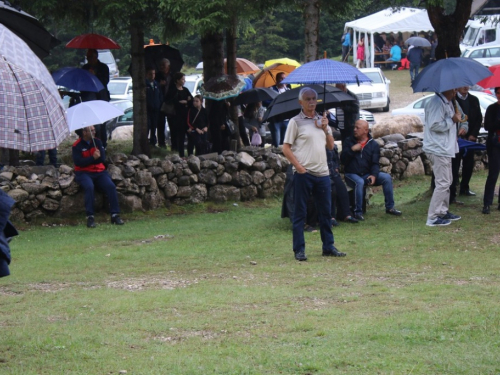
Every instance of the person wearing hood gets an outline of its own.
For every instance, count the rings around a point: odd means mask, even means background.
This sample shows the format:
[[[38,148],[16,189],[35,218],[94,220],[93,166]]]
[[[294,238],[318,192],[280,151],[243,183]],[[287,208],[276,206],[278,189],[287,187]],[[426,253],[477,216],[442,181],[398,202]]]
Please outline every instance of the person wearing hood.
[[[369,126],[367,122],[363,120],[357,120],[354,127],[354,135],[346,139],[346,142],[341,154],[341,161],[344,166],[345,178],[346,184],[354,189],[354,217],[360,221],[364,220],[362,207],[363,203],[363,197],[365,185],[372,186],[382,186],[384,194],[386,213],[391,215],[400,216],[402,213],[394,207],[392,177],[388,174],[380,171],[379,163],[380,153],[380,149],[378,143],[374,141],[369,132]]]

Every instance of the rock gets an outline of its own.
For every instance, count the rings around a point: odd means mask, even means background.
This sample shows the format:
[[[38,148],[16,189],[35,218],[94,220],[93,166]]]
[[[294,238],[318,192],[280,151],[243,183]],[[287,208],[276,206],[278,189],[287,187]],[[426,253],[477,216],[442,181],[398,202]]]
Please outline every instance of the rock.
[[[164,168],[162,168],[158,166],[152,166],[148,168],[148,170],[151,174],[152,176],[156,176],[155,177],[165,173],[163,169]]]
[[[423,175],[425,174],[425,170],[424,165],[421,159],[422,158],[417,158],[413,161],[409,162],[402,176],[402,178],[408,178],[412,176],[419,175]]]
[[[135,176],[136,171],[134,167],[128,164],[128,162],[118,166],[121,169],[122,173],[122,175],[126,178]]]
[[[136,182],[138,186],[149,186],[151,183],[152,176],[150,172],[148,171],[140,170],[136,172],[135,177],[135,182]]]
[[[225,171],[225,168],[223,164],[219,164],[216,170],[216,174],[218,177],[222,175]]]
[[[201,169],[201,163],[199,158],[195,156],[191,155],[192,156],[188,157],[187,162],[189,169],[194,173],[199,173]]]
[[[169,198],[176,196],[178,189],[177,185],[170,181],[169,180],[166,184],[165,188],[163,190],[165,194],[166,197]]]
[[[406,168],[406,164],[401,160],[400,160],[393,164],[392,173],[399,175],[404,172]]]
[[[50,189],[59,189],[60,187],[58,180],[54,178],[49,176],[45,176],[42,181],[41,183],[44,187],[45,186]]]
[[[389,142],[398,143],[396,142],[401,141],[405,139],[405,137],[401,134],[395,133],[397,134],[390,134],[382,137],[382,138],[386,143]]]
[[[255,199],[256,196],[257,198],[258,192],[257,187],[254,185],[250,185],[242,188],[240,190],[241,201],[249,201]]]
[[[146,186],[146,190],[149,191],[158,191],[158,186],[155,179],[152,176],[150,179],[150,184]]]
[[[25,215],[25,219],[29,221],[37,217],[41,217],[45,215],[44,214],[41,210],[35,210]]]
[[[256,185],[259,185],[264,182],[266,178],[265,178],[264,174],[259,171],[252,171],[251,174],[252,179],[252,183]]]
[[[217,161],[208,160],[204,160],[206,161],[201,161],[200,166],[201,169],[215,169],[218,167],[219,163],[215,162]]]
[[[189,176],[193,175],[193,172],[188,168],[183,168],[183,175],[185,176]]]
[[[229,173],[225,172],[217,179],[217,184],[227,184],[231,182],[232,181],[232,177]]]
[[[35,183],[31,182],[32,183],[25,183],[21,184],[21,187],[30,194],[39,194],[46,190],[47,188],[46,186],[39,183]]]
[[[140,161],[144,163],[145,162],[150,160],[150,159],[147,155],[143,154],[139,154],[138,156],[137,154],[137,157]]]
[[[269,169],[265,171],[264,170],[264,174],[263,172],[265,178],[268,179],[272,178],[273,175],[274,177],[275,171],[273,169]]]
[[[152,210],[157,209],[164,206],[164,198],[160,193],[159,191],[149,191],[151,192],[147,192],[143,195],[142,202],[142,206],[147,210]]]
[[[24,176],[18,176],[15,178],[15,182],[17,182],[17,184],[21,184],[25,183],[32,182],[31,180]]]
[[[252,166],[255,161],[255,159],[247,153],[245,152],[241,152],[236,155],[236,161],[237,161],[243,166],[249,168]]]
[[[133,125],[126,125],[124,126],[116,127],[112,132],[110,142],[129,140],[133,140]]]
[[[189,186],[190,184],[190,177],[188,176],[182,175],[184,176],[179,177],[177,183],[180,186]]]
[[[385,144],[384,148],[387,149],[396,149],[398,148],[397,143],[389,142]]]
[[[124,163],[123,165],[124,165],[134,168],[138,167],[141,163],[141,162],[138,158],[132,159],[131,160],[129,156],[129,160]]]
[[[231,174],[238,171],[239,168],[239,164],[236,162],[227,162],[223,165],[225,166],[225,170],[226,172]]]
[[[142,206],[142,201],[138,196],[134,195],[125,195],[119,192],[118,193],[118,198],[120,209],[122,212],[129,213],[136,211],[144,211],[143,207]]]
[[[250,185],[252,182],[252,177],[249,173],[244,170],[241,170],[241,171],[233,173],[232,176],[232,183],[237,186],[241,187]]]
[[[181,160],[180,156],[178,155],[173,155],[169,157],[169,159],[172,163],[176,164],[174,163],[179,163]],[[167,157],[166,158],[167,160]]]
[[[380,138],[376,139],[373,140],[378,144],[380,148],[384,147],[385,143],[385,141]]]
[[[157,184],[160,189],[164,189],[168,180],[166,173],[161,175],[156,178],[156,180]]]
[[[28,199],[29,195],[29,193],[24,190],[17,188],[16,189],[10,190],[7,194],[17,202],[17,203],[22,202],[27,199]]]
[[[174,164],[169,160],[163,160],[160,162],[160,166],[164,171],[166,173],[171,173],[174,169]]]
[[[24,201],[17,203],[17,205],[25,214],[30,212],[37,208],[40,204],[40,202],[36,199],[28,199]]]
[[[191,187],[187,186],[179,186],[176,197],[181,198],[187,198],[191,196],[191,191],[192,193]]]
[[[110,160],[111,160],[113,164],[121,164],[127,161],[128,159],[127,155],[123,153],[116,153],[112,155],[111,154]]]
[[[387,166],[391,164],[390,161],[390,160],[385,157],[380,157],[379,162],[380,165],[383,166]]]
[[[36,197],[34,197],[38,200],[37,201],[41,203],[46,199],[47,195],[44,193],[36,195]]]
[[[10,220],[12,221],[19,222],[24,220],[25,218],[25,216],[23,212],[18,208],[14,207],[11,211],[10,216]]]
[[[190,184],[191,185],[197,184],[198,182],[198,175],[194,174],[193,174],[189,176]]]
[[[413,160],[417,158],[423,152],[422,148],[414,148],[416,149],[411,149],[403,152],[403,157],[407,158],[408,159]]]
[[[48,211],[55,211],[59,208],[60,204],[60,201],[54,200],[56,199],[46,198],[42,205],[43,208]]]
[[[199,178],[199,182],[204,184],[211,185],[216,185],[217,181],[217,179],[216,175],[214,171],[209,169],[202,169],[199,174],[198,176]]]
[[[63,164],[59,166],[59,173],[61,174],[65,174],[69,175],[73,173],[73,168],[70,167],[70,166]]]
[[[209,199],[217,202],[234,201],[240,201],[241,196],[239,189],[233,186],[223,185],[217,185],[209,188]]]
[[[202,184],[198,184],[191,187],[191,195],[190,199],[191,203],[201,203],[205,201],[206,201],[208,194],[206,186]]]
[[[73,182],[74,180],[74,176],[72,175],[61,175],[61,177],[59,177],[58,182],[60,186],[61,189],[65,189],[69,187]]]
[[[282,169],[282,165],[281,160],[277,155],[273,154],[269,154],[267,159],[267,163],[271,169],[275,171],[276,172],[280,172]]]
[[[60,200],[62,197],[63,196],[61,190],[48,190],[47,192],[47,196],[51,198],[56,200]]]
[[[276,190],[279,191],[283,190],[286,176],[282,173],[279,173],[272,177],[272,179],[273,183]]]
[[[77,193],[80,189],[80,185],[74,181],[73,181],[70,186],[66,189],[63,190],[63,193],[66,195],[73,195]]]
[[[391,159],[394,154],[394,150],[384,148],[380,150],[380,153],[381,157],[384,157],[388,159]]]
[[[120,168],[118,166],[111,164],[108,168],[107,170],[110,176],[113,181],[119,181],[123,180],[122,172]]]
[[[407,139],[400,141],[397,142],[398,147],[404,152],[405,151],[416,148],[416,147],[420,147],[422,146],[422,142],[418,139],[414,138],[410,139]]]
[[[262,172],[266,170],[266,163],[263,161],[258,161],[254,163],[251,168],[260,172]]]
[[[419,132],[423,131],[423,125],[419,117],[415,115],[399,115],[386,118],[380,121],[374,125],[371,131],[373,137],[378,138],[386,136],[390,134],[400,134],[406,137],[406,135],[410,133]]]
[[[53,213],[55,217],[66,217],[71,215],[80,214],[85,214],[84,197],[83,190],[77,194],[72,196],[64,195],[59,203],[59,209]],[[95,195],[94,209],[98,212],[103,206],[103,194],[96,190]]]
[[[8,181],[11,181],[14,175],[12,172],[3,172],[1,173],[0,174],[0,178]]]

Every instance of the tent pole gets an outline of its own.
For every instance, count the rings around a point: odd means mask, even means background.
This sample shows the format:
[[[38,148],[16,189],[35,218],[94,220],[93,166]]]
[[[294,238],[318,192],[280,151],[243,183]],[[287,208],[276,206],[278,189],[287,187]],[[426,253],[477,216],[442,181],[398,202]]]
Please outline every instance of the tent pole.
[[[373,68],[374,66],[375,49],[374,42],[374,33],[372,32],[370,36],[370,49],[371,53],[370,58],[370,67]]]

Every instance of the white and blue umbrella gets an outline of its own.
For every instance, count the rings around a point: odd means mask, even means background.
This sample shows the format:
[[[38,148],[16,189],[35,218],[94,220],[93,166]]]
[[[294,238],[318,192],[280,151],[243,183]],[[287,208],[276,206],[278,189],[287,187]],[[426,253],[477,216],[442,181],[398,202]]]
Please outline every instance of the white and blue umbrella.
[[[339,83],[352,83],[371,82],[371,79],[356,68],[348,64],[328,59],[321,59],[307,63],[294,70],[281,82],[285,84],[323,84],[328,83],[332,84]]]
[[[453,89],[466,86],[471,86],[493,74],[490,70],[480,63],[472,59],[459,57],[454,57],[439,60],[423,69],[417,76],[411,85],[414,92],[442,92]]]

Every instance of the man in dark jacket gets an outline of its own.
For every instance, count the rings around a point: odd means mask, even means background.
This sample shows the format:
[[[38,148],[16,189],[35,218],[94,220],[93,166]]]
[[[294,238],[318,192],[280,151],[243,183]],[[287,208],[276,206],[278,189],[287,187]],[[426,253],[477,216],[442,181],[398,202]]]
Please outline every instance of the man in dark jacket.
[[[472,142],[476,142],[482,123],[483,118],[479,101],[477,97],[469,94],[469,86],[458,88],[456,99],[462,110],[468,117],[468,131],[463,138]],[[469,189],[469,184],[474,168],[474,152],[470,151],[466,153],[465,153],[464,149],[457,154],[457,163],[459,168],[461,160],[463,162],[462,171],[462,179],[460,183],[460,195],[471,196],[477,195]]]
[[[345,83],[341,83],[335,85],[335,86],[349,95],[354,99],[354,102],[349,102],[337,108],[336,112],[336,116],[338,123],[338,127],[341,134],[342,147],[344,148],[345,140],[353,135],[354,126],[355,122],[359,119],[359,109],[360,111],[359,100],[355,94],[348,90]]]
[[[380,171],[379,163],[380,153],[379,143],[375,142],[369,133],[369,126],[367,122],[363,120],[359,120],[355,122],[354,131],[354,135],[346,139],[341,156],[341,160],[344,165],[345,178],[347,185],[354,189],[355,204],[354,214],[356,219],[361,221],[364,220],[362,213],[363,196],[365,184],[371,186],[378,186],[382,185],[385,199],[385,203],[386,213],[397,216],[401,216],[401,211],[395,210],[394,205],[392,179],[390,175]]]
[[[76,132],[81,137],[72,145],[72,155],[74,164],[75,176],[75,181],[83,188],[85,195],[85,206],[87,217],[87,227],[91,228],[95,228],[94,211],[94,187],[98,188],[106,194],[109,200],[111,217],[111,224],[121,225],[125,224],[118,214],[120,212],[116,187],[106,170],[104,163],[105,159],[105,151],[100,140],[95,137],[95,131],[94,126],[90,126]]]
[[[410,65],[410,74],[412,83],[419,73],[420,66],[422,62],[423,58],[423,52],[422,48],[418,47],[411,47],[408,51],[407,56],[408,61],[409,59]]]
[[[146,70],[146,92],[147,114],[147,118],[149,134],[149,142],[152,147],[156,147],[157,139],[156,133],[158,122],[158,118],[160,114],[160,109],[162,101],[162,95],[158,84],[155,80],[155,69],[152,67],[148,67]],[[161,137],[158,133],[158,139]]]

